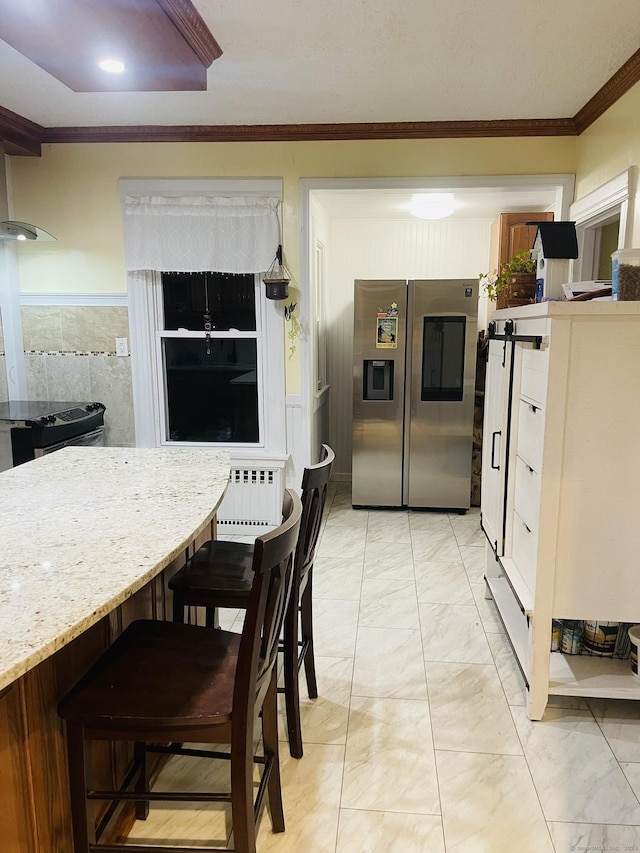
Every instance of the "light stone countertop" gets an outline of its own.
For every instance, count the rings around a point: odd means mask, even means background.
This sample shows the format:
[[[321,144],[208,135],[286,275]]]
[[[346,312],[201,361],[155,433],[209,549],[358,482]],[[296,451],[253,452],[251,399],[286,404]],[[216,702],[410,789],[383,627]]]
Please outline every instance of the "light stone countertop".
[[[230,476],[229,452],[209,449],[113,448],[68,447],[0,474],[0,689],[4,688],[116,608],[162,570],[210,522],[221,501]]]

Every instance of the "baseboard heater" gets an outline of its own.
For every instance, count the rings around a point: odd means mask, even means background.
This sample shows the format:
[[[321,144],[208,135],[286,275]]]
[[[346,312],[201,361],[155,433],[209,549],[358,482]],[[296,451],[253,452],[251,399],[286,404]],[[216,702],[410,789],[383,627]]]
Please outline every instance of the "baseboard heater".
[[[283,468],[270,464],[265,466],[259,465],[249,465],[235,466],[232,463],[229,484],[218,513],[218,522],[220,533],[237,534],[260,534],[281,524],[283,489]]]

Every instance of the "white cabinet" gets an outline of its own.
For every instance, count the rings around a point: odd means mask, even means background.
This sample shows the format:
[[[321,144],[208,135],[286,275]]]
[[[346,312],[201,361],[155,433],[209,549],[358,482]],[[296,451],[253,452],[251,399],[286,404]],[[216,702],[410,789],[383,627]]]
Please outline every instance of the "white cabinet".
[[[511,345],[504,346],[497,341],[491,341],[489,345],[485,385],[485,400],[490,398],[491,404],[484,407],[482,462],[482,485],[481,498],[484,529],[488,539],[497,554],[503,554],[504,516],[506,453],[508,435],[506,419],[511,370]]]
[[[495,312],[495,338],[490,341],[484,425],[482,525],[488,538],[485,577],[529,686],[529,717],[541,719],[549,694],[629,698],[640,699],[640,679],[632,675],[628,660],[550,653],[552,619],[640,622],[640,522],[640,303],[564,303],[543,304]]]

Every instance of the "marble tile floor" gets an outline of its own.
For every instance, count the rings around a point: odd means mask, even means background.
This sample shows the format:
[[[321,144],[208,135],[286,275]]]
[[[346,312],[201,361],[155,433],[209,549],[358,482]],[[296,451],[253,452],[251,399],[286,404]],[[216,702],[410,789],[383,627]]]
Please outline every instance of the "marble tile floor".
[[[556,698],[550,702],[542,722],[531,722],[526,715],[526,690],[492,603],[484,598],[482,575],[484,544],[477,508],[463,514],[352,510],[348,485],[332,484],[315,570],[314,606],[319,699],[307,699],[302,678],[304,757],[298,762],[289,756],[284,728],[281,724],[281,763],[287,832],[273,835],[266,811],[259,827],[258,853],[548,853],[640,851],[640,710],[634,702]],[[162,842],[225,843],[230,835],[229,817],[220,805],[196,809],[153,805],[149,820],[137,823],[130,837],[131,845],[152,838]],[[166,767],[162,784],[203,784],[212,764],[204,762],[201,769],[174,759]],[[227,612],[225,627],[239,627],[238,614]]]

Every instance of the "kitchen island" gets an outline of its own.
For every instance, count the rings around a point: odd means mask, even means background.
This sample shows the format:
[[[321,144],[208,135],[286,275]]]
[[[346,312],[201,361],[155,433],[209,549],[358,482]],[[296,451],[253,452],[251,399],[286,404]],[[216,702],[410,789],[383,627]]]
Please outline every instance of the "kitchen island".
[[[168,618],[171,612],[166,583],[195,548],[215,534],[215,516],[229,479],[229,453],[203,449],[67,448],[0,474],[0,822],[3,853],[72,853],[63,728],[56,714],[57,701],[134,618]],[[107,749],[99,762],[104,776],[119,776],[129,757]]]

